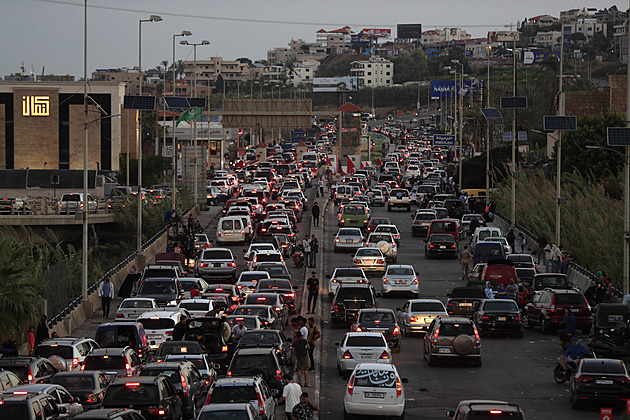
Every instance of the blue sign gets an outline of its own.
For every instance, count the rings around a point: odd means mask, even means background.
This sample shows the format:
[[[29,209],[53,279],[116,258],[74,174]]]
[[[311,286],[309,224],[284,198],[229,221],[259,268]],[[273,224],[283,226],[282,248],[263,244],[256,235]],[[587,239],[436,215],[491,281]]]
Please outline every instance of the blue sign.
[[[470,58],[474,57],[473,56],[473,50],[466,50],[465,53],[465,57]]]
[[[524,54],[524,64],[539,64],[547,58],[551,56],[556,57],[559,61],[560,56],[560,52],[538,51],[526,51]]]
[[[431,80],[431,99],[448,98],[454,97],[455,85],[454,80],[437,80],[439,81]],[[463,88],[463,92],[464,96],[468,96],[471,93],[485,88],[485,81],[482,80],[473,82],[469,81],[464,81]],[[458,87],[462,85],[459,82]]]
[[[351,35],[351,43],[370,43],[370,38],[367,36],[362,35],[364,34],[358,33],[360,34],[355,34]]]
[[[376,138],[379,139],[381,139],[381,134],[377,134]]]
[[[443,135],[435,134],[437,135],[433,135],[433,146],[455,146],[455,136],[453,135]]]
[[[428,56],[431,57],[438,57],[440,53],[440,50],[435,50],[435,49],[433,50],[429,50],[428,52]]]

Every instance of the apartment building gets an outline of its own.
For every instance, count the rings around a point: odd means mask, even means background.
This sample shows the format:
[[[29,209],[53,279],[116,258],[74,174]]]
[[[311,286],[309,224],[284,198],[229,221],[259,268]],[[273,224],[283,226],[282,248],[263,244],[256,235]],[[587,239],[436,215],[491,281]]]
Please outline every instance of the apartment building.
[[[445,28],[443,29],[439,29],[426,31],[422,32],[421,43],[425,46],[433,46],[441,42],[461,41],[471,39],[471,35],[465,31],[460,28]]]
[[[353,32],[349,26],[344,27],[336,30],[328,31],[321,29],[316,32],[316,42],[323,47],[325,47],[327,54],[339,54],[351,51],[351,36]]]
[[[239,61],[225,60],[221,57],[211,57],[207,59],[196,60],[196,75],[194,74],[195,65],[194,61],[184,61],[184,69],[185,79],[190,86],[194,83],[196,87],[197,95],[206,95],[210,93],[219,76],[226,82],[250,80],[249,63],[243,63]]]
[[[392,62],[382,57],[376,56],[372,56],[367,60],[359,60],[351,62],[351,76],[358,77],[358,84],[359,88],[366,87],[393,86],[393,82],[394,66]]]

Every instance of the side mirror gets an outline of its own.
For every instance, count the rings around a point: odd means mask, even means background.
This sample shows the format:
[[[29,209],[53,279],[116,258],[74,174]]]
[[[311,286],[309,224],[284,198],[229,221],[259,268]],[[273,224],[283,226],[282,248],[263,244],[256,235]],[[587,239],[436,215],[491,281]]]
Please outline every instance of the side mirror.
[[[401,380],[403,384],[405,384],[409,383],[409,380],[406,378],[402,378]]]
[[[338,347],[342,344],[340,342],[334,342],[334,346]]]
[[[278,390],[274,389],[273,389],[269,391],[271,392],[269,393],[273,396],[271,397],[277,397],[279,395]]]

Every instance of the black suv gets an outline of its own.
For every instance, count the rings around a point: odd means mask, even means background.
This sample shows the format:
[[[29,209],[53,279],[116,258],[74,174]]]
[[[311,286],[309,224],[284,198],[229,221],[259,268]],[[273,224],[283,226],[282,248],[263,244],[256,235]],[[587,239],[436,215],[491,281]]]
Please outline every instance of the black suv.
[[[52,396],[45,393],[33,393],[29,392],[22,394],[14,394],[12,393],[0,396],[0,418],[4,419],[35,420],[49,420],[68,419],[69,417],[64,407],[59,407]]]
[[[374,288],[370,283],[365,284],[340,284],[334,296],[331,311],[331,326],[336,327],[339,322],[350,323],[354,322],[360,309],[376,307],[376,302],[377,294]]]
[[[160,307],[164,307],[169,304],[176,304],[185,297],[185,291],[178,278],[155,277],[151,277],[142,282],[135,297],[151,298],[155,299]]]
[[[112,409],[98,409],[83,413],[80,415],[73,418],[79,420],[146,420],[142,416],[140,412],[136,410],[124,408],[116,408]]]
[[[194,366],[192,362],[182,361],[177,362],[167,361],[168,362],[151,363],[143,365],[140,371],[140,377],[147,376],[165,376],[177,391],[181,391],[180,396],[182,400],[184,417],[196,419],[199,411],[203,406],[209,386],[206,380],[204,380],[198,369]]]
[[[238,342],[237,348],[268,347],[272,347],[276,349],[277,355],[280,363],[284,365],[293,366],[295,362],[295,358],[291,346],[291,340],[286,337],[282,331],[267,329],[256,329],[252,330],[247,330]]]
[[[26,384],[45,383],[49,383],[50,380],[59,370],[53,366],[49,359],[40,357],[14,357],[0,359],[0,369],[8,370],[14,373]]]
[[[178,420],[182,418],[182,401],[169,381],[163,376],[156,377],[142,377],[120,378],[115,380],[109,384],[102,404],[103,408],[134,408],[140,410],[145,419],[150,420]]]
[[[448,298],[446,307],[447,311],[450,316],[462,316],[471,317],[476,312],[485,296],[484,291],[475,287],[454,287],[450,294],[447,294]]]
[[[82,366],[81,370],[98,370],[104,372],[110,381],[117,377],[134,376],[137,372],[141,365],[141,361],[129,346],[124,348],[105,348],[97,349],[87,356]]]
[[[227,377],[232,377],[238,375],[260,375],[264,381],[272,389],[276,389],[280,394],[283,389],[282,376],[285,374],[291,374],[293,370],[281,364],[276,355],[276,349],[268,347],[262,347],[260,348],[245,348],[237,349],[228,368]]]

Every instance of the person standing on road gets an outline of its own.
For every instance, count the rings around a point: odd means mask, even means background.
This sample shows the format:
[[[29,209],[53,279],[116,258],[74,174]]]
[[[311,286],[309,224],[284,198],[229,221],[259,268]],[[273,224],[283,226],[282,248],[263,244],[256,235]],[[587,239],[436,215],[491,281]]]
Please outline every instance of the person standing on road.
[[[468,273],[470,272],[472,265],[472,255],[468,249],[468,246],[464,246],[464,250],[460,253],[459,260],[461,266],[462,278],[464,280],[468,279]]]
[[[288,374],[284,374],[282,378],[285,385],[283,389],[283,393],[281,398],[275,402],[277,406],[284,402],[285,402],[285,406],[286,420],[291,419],[293,407],[300,403],[300,396],[302,393],[302,389],[300,385],[296,383],[292,380],[292,376]]]
[[[320,210],[319,206],[317,202],[314,202],[312,209],[313,222],[314,226],[319,227],[319,222]]]
[[[319,191],[320,196],[323,197],[324,193],[324,182],[322,178],[321,177],[318,181],[318,185]]]
[[[514,233],[514,229],[510,229],[506,237],[506,239],[508,243],[512,250],[512,252],[516,253],[515,243],[516,237]]]
[[[311,248],[310,255],[310,264],[311,262],[310,267],[312,268],[316,268],[317,255],[318,251],[318,241],[315,235],[313,234],[311,239],[310,242],[310,250]]]
[[[520,247],[521,253],[525,253],[526,245],[526,239],[523,233],[519,233],[518,239]]]
[[[561,271],[562,251],[559,247],[554,245],[551,250],[552,256],[552,269],[554,273],[560,273]]]
[[[172,336],[172,340],[175,341],[179,341],[183,340],[185,335],[186,329],[186,322],[187,318],[184,314],[180,318],[179,322],[177,323],[173,329]]]
[[[309,317],[308,322],[308,337],[309,351],[308,349],[310,364],[309,371],[314,371],[314,352],[317,342],[317,340],[321,337],[321,333],[319,329],[315,324],[315,320],[314,317]]]
[[[538,248],[537,251],[537,264],[541,264],[541,258],[543,258],[543,262],[547,261],[546,260],[545,253],[545,248],[547,244],[547,240],[545,236],[543,235],[542,235],[538,238],[537,243]]]
[[[304,387],[311,387],[308,383],[308,370],[309,366],[308,349],[308,342],[303,336],[301,331],[298,331],[296,335],[297,339],[293,342],[292,349],[297,361],[296,370],[297,368],[297,375],[298,383],[301,383],[301,375],[304,374]]]
[[[471,236],[470,239],[469,244],[473,242],[472,241],[475,231],[480,225],[479,221],[476,217],[472,219],[469,226],[469,231]]]
[[[305,235],[305,239],[302,242],[303,249],[305,260],[306,266],[309,267],[310,265],[311,246],[311,242],[308,235]]]
[[[300,402],[293,408],[291,416],[292,420],[313,420],[313,411],[320,411],[319,407],[311,402],[310,402],[308,394],[309,393],[303,392],[300,397]]]
[[[106,318],[108,318],[110,310],[111,301],[114,296],[114,288],[109,275],[107,275],[101,283],[98,290],[98,295],[101,299],[103,315]]]
[[[494,299],[494,294],[493,290],[489,281],[486,281],[486,285],[484,289],[484,294],[487,299]]]
[[[311,278],[307,279],[308,298],[307,303],[307,313],[315,313],[317,303],[317,299],[319,294],[319,280],[316,276],[316,272],[314,270],[311,274]]]
[[[498,289],[495,296],[493,296],[497,299],[508,299],[509,297],[507,292],[503,284],[499,284]]]
[[[530,283],[523,283],[522,291],[519,295],[519,300],[518,305],[521,310],[524,309],[528,302],[531,294],[529,290],[530,285],[528,284]]]
[[[232,329],[232,334],[231,338],[233,342],[234,341],[238,342],[247,331],[247,329],[244,324],[244,320],[240,319],[237,325],[235,325]]]
[[[512,299],[516,301],[518,293],[518,286],[516,283],[514,278],[511,278],[509,283],[506,288],[506,292],[507,292],[509,298]]]

